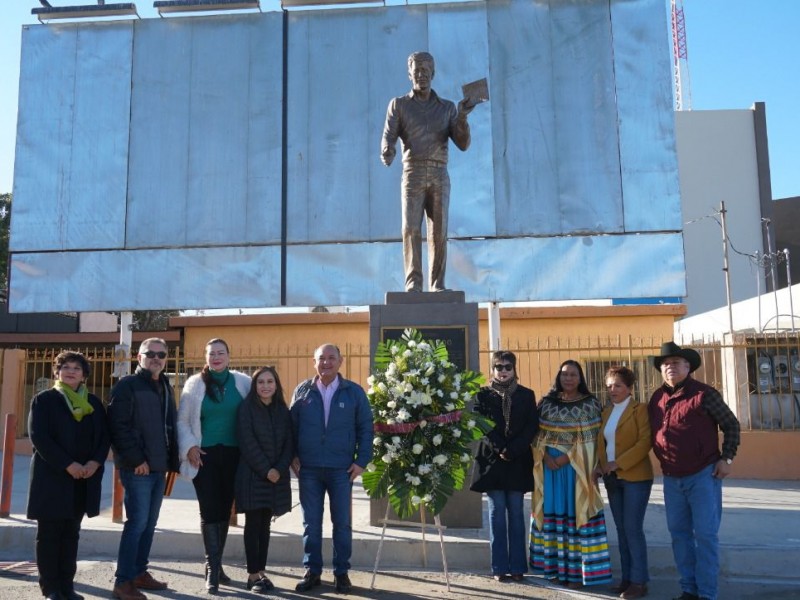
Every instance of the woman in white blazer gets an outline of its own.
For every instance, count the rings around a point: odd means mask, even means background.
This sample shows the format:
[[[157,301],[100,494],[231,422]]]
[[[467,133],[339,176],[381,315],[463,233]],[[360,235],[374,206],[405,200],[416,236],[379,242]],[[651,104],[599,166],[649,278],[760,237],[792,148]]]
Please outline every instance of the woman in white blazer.
[[[214,338],[206,344],[206,363],[201,372],[189,378],[183,388],[179,404],[177,430],[182,476],[191,479],[196,491],[200,509],[201,527],[206,559],[206,590],[216,594],[219,584],[231,581],[222,571],[222,559],[234,497],[235,477],[239,460],[239,451],[237,435],[237,413],[239,405],[250,389],[250,376],[229,369],[230,355],[228,345],[223,339]]]

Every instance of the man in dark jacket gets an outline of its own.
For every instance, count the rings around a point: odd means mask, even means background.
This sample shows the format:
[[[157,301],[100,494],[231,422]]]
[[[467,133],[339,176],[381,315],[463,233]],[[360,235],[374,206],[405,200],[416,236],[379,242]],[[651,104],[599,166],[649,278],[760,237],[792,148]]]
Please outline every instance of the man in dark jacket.
[[[147,597],[139,589],[162,590],[167,588],[167,584],[154,579],[147,569],[149,555],[164,493],[166,473],[178,471],[179,465],[176,435],[176,405],[170,381],[163,373],[168,355],[166,342],[159,338],[150,338],[142,342],[138,355],[139,366],[134,374],[123,378],[111,389],[108,407],[109,429],[115,461],[125,493],[124,499],[126,518],[120,542],[113,595],[120,600],[142,600]]]
[[[333,529],[333,562],[336,592],[347,593],[352,587],[348,574],[352,549],[352,531],[351,504],[352,482],[362,473],[372,456],[373,425],[372,414],[365,391],[356,383],[343,378],[338,374],[343,359],[337,346],[326,344],[316,349],[313,360],[318,376],[301,383],[293,393],[291,412],[296,452],[292,466],[298,476],[300,500],[304,521],[304,533],[303,538],[305,575],[295,588],[304,593],[319,585],[322,568],[322,524],[324,497],[328,493]]]
[[[740,424],[716,389],[689,376],[701,365],[701,357],[695,350],[680,347],[672,341],[662,345],[660,356],[653,357],[654,367],[660,370],[665,383],[653,393],[648,406],[654,452],[661,465],[667,523],[672,539],[673,553],[679,573],[682,592],[675,600],[717,599],[719,562],[718,555],[718,534],[722,510],[722,479],[729,475],[740,440]],[[724,433],[721,453],[719,448],[718,429]]]

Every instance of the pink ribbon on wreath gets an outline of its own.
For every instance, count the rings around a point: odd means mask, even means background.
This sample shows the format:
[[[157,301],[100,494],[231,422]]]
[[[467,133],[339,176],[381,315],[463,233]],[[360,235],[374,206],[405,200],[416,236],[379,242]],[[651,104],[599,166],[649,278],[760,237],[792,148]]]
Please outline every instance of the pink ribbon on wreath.
[[[381,433],[396,433],[405,434],[410,433],[420,425],[422,421],[410,423],[398,423],[394,424],[378,423],[374,423],[374,431]],[[455,411],[445,414],[432,416],[424,420],[430,423],[444,424],[459,421],[461,417],[461,411]]]

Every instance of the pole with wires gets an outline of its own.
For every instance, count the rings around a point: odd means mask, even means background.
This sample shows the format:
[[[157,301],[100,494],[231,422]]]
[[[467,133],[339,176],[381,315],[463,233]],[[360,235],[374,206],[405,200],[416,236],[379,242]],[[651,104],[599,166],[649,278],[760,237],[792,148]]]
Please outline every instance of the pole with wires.
[[[728,246],[728,236],[727,231],[725,202],[721,200],[720,207],[720,211],[723,247],[723,269],[725,276],[725,281],[726,295],[728,314],[728,329],[729,333],[734,334],[733,323],[732,302],[729,263]]]

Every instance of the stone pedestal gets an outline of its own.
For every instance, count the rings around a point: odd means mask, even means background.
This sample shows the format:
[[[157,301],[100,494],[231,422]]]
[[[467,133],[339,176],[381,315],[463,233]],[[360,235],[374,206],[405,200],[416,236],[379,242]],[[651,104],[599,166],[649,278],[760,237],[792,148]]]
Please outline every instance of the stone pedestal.
[[[388,339],[399,339],[405,328],[414,328],[420,331],[425,339],[438,339],[447,343],[450,360],[461,369],[479,370],[478,333],[478,303],[466,303],[464,293],[460,291],[440,292],[387,292],[385,305],[370,305],[370,344],[372,357],[379,342]],[[481,494],[469,491],[469,478],[463,488],[452,496],[440,516],[442,524],[451,528],[482,528],[482,507]],[[388,499],[370,500],[370,525],[379,525],[386,513]],[[407,520],[419,523],[419,512]],[[389,519],[399,520],[394,511],[389,510]],[[427,513],[426,520],[433,524],[433,516]]]

